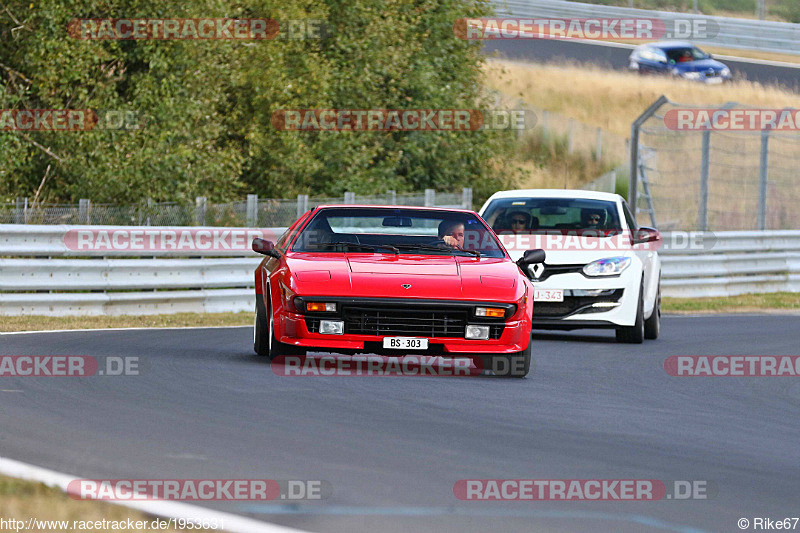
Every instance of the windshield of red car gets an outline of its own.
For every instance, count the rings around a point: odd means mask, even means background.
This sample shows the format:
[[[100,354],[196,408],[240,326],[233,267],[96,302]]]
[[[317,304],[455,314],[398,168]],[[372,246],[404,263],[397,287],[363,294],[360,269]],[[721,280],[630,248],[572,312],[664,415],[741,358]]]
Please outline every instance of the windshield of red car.
[[[423,209],[361,208],[326,208],[318,211],[300,233],[292,246],[293,252],[378,253],[402,254],[447,255],[453,254],[474,255],[478,251],[482,257],[504,257],[505,253],[496,237],[475,214]]]

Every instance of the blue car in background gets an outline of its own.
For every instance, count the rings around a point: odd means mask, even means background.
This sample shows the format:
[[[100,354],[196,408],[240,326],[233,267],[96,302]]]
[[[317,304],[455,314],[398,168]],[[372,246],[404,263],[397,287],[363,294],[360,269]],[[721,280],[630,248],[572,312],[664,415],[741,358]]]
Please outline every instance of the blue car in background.
[[[713,59],[711,55],[705,52],[688,42],[669,41],[641,45],[634,49],[630,56],[630,69],[638,71],[641,75],[650,74],[664,74],[676,76],[687,80],[713,84],[723,83],[732,79],[730,69],[724,64]]]

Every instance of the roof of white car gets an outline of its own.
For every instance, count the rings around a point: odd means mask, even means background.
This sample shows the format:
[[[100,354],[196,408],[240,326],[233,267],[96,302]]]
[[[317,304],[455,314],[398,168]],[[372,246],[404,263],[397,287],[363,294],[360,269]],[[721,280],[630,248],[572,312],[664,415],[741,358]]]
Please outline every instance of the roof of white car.
[[[504,198],[519,198],[523,197],[540,198],[574,198],[613,201],[617,201],[622,198],[614,193],[601,192],[585,190],[544,189],[523,189],[521,190],[516,190],[500,191],[493,194],[489,199]]]

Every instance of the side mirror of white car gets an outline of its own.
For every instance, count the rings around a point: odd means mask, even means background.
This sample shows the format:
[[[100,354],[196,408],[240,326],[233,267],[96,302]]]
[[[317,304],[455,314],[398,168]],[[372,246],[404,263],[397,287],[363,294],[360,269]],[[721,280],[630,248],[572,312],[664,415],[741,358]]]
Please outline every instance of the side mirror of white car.
[[[662,237],[659,231],[653,228],[647,227],[641,227],[633,232],[631,242],[634,244],[636,244],[659,241]]]

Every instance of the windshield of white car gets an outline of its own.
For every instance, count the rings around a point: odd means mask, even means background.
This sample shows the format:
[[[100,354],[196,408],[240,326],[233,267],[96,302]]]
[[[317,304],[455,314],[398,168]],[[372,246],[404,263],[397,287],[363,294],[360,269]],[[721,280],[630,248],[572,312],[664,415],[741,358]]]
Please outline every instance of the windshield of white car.
[[[491,202],[482,216],[497,234],[509,232],[517,233],[556,234],[577,234],[587,236],[606,237],[620,233],[622,230],[616,202],[602,200],[571,198],[499,198]]]
[[[477,257],[506,257],[498,239],[474,213],[444,211],[421,208],[342,208],[332,207],[319,210],[299,234],[290,250],[296,252],[354,253],[362,252],[425,255],[469,255]]]

